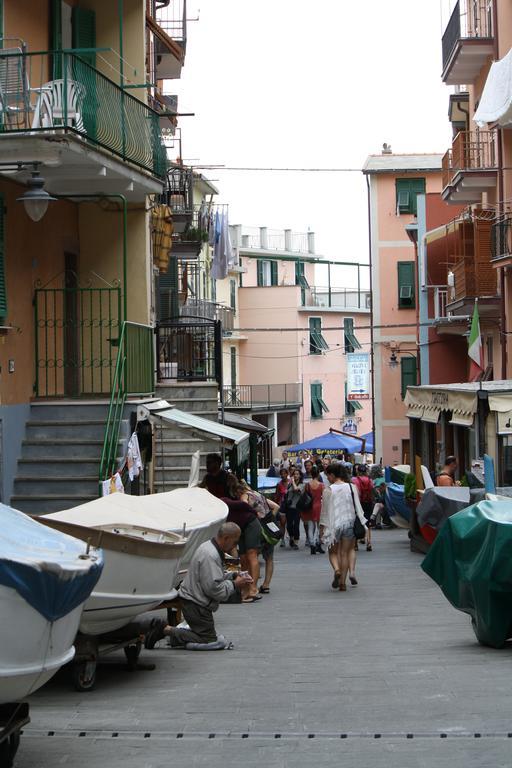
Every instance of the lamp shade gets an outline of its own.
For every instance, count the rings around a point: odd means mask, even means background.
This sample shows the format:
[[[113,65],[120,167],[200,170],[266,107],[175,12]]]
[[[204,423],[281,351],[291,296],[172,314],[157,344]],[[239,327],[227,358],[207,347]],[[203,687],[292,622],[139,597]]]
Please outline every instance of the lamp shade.
[[[27,188],[23,195],[16,200],[23,203],[27,214],[34,222],[41,220],[47,211],[49,202],[57,200],[44,190],[45,181],[38,172],[33,172],[31,177],[28,181]]]

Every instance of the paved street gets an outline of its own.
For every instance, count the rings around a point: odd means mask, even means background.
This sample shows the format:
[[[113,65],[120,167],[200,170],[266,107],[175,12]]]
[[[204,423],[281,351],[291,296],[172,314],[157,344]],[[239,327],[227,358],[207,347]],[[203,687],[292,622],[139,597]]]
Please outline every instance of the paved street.
[[[510,650],[496,651],[478,646],[466,616],[452,610],[437,587],[420,571],[421,556],[410,553],[405,531],[376,531],[374,553],[359,552],[358,569],[360,585],[340,595],[330,589],[331,573],[326,557],[277,549],[277,566],[271,594],[255,605],[223,606],[217,615],[218,629],[235,642],[235,650],[215,653],[186,653],[162,647],[142,654],[141,660],[155,660],[157,670],[129,673],[120,666],[123,657],[99,670],[97,688],[91,693],[74,693],[67,669],[32,698],[31,724],[24,734],[16,762],[16,768],[54,767],[86,768],[158,768],[172,764],[195,768],[229,766],[248,768],[346,765],[352,768],[378,768],[508,766],[512,764],[510,709]]]

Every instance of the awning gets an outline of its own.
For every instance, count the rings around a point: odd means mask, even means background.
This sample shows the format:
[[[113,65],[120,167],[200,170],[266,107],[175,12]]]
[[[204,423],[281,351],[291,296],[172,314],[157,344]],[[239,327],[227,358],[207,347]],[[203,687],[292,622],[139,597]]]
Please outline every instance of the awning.
[[[195,413],[188,413],[175,408],[168,402],[164,400],[138,405],[137,414],[139,420],[149,419],[154,422],[165,422],[189,430],[197,435],[209,437],[214,436],[220,438],[222,445],[228,449],[237,448],[239,452],[239,459],[249,454],[249,433],[205,418]]]
[[[512,434],[512,394],[506,394],[504,395],[489,395],[488,400],[490,411],[497,413],[497,433],[501,435],[508,435]]]
[[[484,128],[487,123],[497,123],[504,128],[512,124],[512,48],[505,57],[491,65],[479,103],[478,109],[472,118],[480,128]]]
[[[268,427],[252,419],[240,415],[236,413],[225,411],[224,416],[224,423],[231,427],[249,432],[264,433],[271,431]],[[219,417],[220,419],[220,412]]]
[[[416,418],[433,423],[437,422],[442,411],[452,411],[451,423],[467,426],[471,425],[477,409],[477,393],[453,389],[439,389],[428,387],[408,387],[405,402],[407,409],[406,415],[410,418]]]
[[[448,224],[440,226],[428,231],[424,236],[424,240],[426,244],[430,244],[438,240],[446,237],[456,231],[462,222],[461,218],[450,221]]]

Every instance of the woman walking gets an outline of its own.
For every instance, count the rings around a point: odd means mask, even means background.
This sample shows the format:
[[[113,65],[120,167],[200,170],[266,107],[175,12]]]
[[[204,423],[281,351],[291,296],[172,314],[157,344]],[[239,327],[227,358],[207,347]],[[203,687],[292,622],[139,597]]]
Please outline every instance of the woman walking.
[[[286,521],[285,504],[286,495],[291,482],[289,475],[288,469],[282,467],[280,471],[280,480],[277,485],[274,500],[279,507],[278,519],[282,535],[280,547],[285,548],[285,542]]]
[[[368,469],[366,465],[357,465],[354,467],[355,475],[351,482],[357,487],[361,504],[367,523],[371,520],[375,501],[375,493],[374,484],[368,473]],[[368,524],[366,542],[366,550],[372,552],[371,535],[371,528]]]
[[[238,549],[242,569],[247,571],[252,578],[252,582],[246,585],[242,591],[242,603],[252,603],[262,598],[258,591],[258,581],[260,574],[258,555],[262,545],[261,526],[256,510],[247,503],[246,487],[233,475],[229,475],[229,497],[222,498],[229,510],[227,521],[236,523],[241,528],[241,534],[238,544]]]
[[[290,547],[295,550],[298,550],[298,542],[300,539],[300,516],[297,508],[297,504],[304,490],[304,486],[302,473],[300,469],[296,468],[292,471],[291,482],[286,494],[285,500],[287,527],[289,538]]]
[[[311,478],[305,485],[305,491],[312,497],[312,506],[306,511],[301,512],[301,516],[306,532],[312,556],[318,552],[324,553],[319,541],[319,525],[322,501],[322,495],[324,488],[323,484],[319,479],[319,471],[317,466],[313,465],[311,469]]]
[[[333,585],[341,591],[346,591],[347,574],[353,587],[358,583],[355,575],[355,557],[353,553],[356,537],[354,531],[354,524],[356,516],[366,529],[366,522],[357,491],[350,481],[346,468],[340,464],[331,464],[326,471],[330,486],[323,494],[320,524],[320,530],[322,538],[327,544],[329,548],[329,558],[335,570]]]

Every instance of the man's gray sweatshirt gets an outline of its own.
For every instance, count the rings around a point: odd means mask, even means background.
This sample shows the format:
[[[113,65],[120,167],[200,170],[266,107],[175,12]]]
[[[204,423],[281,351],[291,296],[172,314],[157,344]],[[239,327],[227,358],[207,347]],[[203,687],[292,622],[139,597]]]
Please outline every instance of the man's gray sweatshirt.
[[[201,544],[193,556],[186,575],[179,589],[179,594],[183,599],[188,600],[207,608],[214,612],[218,609],[219,603],[227,601],[235,591],[233,580],[234,574],[227,574],[224,570],[224,564],[220,552],[212,541],[208,541]]]

